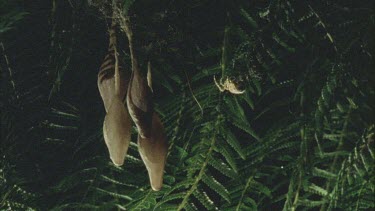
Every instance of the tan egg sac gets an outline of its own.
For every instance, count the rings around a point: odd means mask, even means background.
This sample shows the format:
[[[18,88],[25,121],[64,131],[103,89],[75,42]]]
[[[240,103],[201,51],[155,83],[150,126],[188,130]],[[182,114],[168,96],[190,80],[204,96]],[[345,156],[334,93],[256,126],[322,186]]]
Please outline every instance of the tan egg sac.
[[[105,58],[98,75],[98,88],[104,104],[107,113],[104,120],[103,127],[103,134],[105,142],[109,151],[110,157],[113,163],[118,166],[122,165],[124,162],[130,142],[131,134],[131,119],[124,102],[128,83],[127,76],[121,69],[117,56],[115,31],[113,26],[110,32],[110,40],[108,53]]]
[[[127,98],[127,104],[129,112],[138,130],[139,134],[142,138],[150,138],[152,119],[153,110],[152,95],[152,91],[148,85],[146,77],[141,75],[138,70],[133,69],[132,76],[129,84]]]
[[[121,67],[116,60],[117,55],[115,54],[116,48],[116,39],[114,26],[109,30],[110,34],[110,38],[108,52],[104,59],[99,71],[97,85],[105,107],[106,112],[107,112],[112,100],[116,95],[122,99],[124,99],[126,95],[129,78],[129,73],[125,74]],[[118,73],[119,77],[115,77],[115,68],[118,63]],[[116,91],[116,80],[118,80],[117,87],[118,91]]]
[[[125,99],[127,88],[128,80],[126,80],[125,72],[124,74],[122,71],[122,67],[119,67],[120,73],[120,86],[119,91],[121,91],[117,94],[116,95],[115,80],[115,73],[114,75],[115,70],[114,66],[115,62],[114,55],[112,54],[108,54],[105,58],[98,75],[98,88],[103,101],[103,103],[106,111],[107,113],[110,105],[111,105],[112,101],[112,100],[115,96],[121,98],[121,99]]]
[[[152,189],[156,191],[160,190],[163,184],[163,177],[166,160],[167,153],[168,149],[168,146],[163,126],[158,114],[154,113],[152,120],[152,129],[150,138],[143,138],[138,134],[138,146],[141,157],[147,169]]]
[[[112,101],[112,103],[105,117],[103,128],[103,134],[105,142],[109,151],[110,157],[112,161],[115,165],[119,166],[123,165],[128,148],[130,143],[131,135],[131,124],[130,117],[126,109],[124,103],[120,99],[115,97]]]
[[[138,130],[139,135],[143,138],[149,138],[150,136],[152,124],[153,107],[152,90],[149,83],[151,79],[147,77],[147,73],[140,70],[135,53],[134,54],[131,34],[128,30],[127,35],[128,33],[129,48],[131,56],[132,64],[132,73],[127,92],[127,104],[129,112]]]
[[[163,182],[163,177],[168,147],[163,125],[158,115],[153,110],[152,92],[151,67],[150,62],[148,65],[148,73],[141,72],[138,65],[136,56],[133,51],[132,34],[129,18],[125,23],[125,31],[128,37],[130,54],[132,63],[132,73],[128,88],[127,99],[127,104],[130,115],[137,127],[139,133],[138,138],[138,146],[141,157],[147,169],[152,189],[156,191],[161,189]]]

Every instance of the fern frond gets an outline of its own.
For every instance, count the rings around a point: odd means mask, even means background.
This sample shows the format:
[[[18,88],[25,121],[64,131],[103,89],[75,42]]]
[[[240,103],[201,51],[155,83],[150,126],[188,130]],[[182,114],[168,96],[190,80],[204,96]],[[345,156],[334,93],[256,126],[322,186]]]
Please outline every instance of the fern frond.
[[[217,193],[221,196],[229,203],[230,203],[229,191],[219,182],[214,178],[211,176],[206,175],[208,174],[204,174],[202,178],[202,181],[211,188]]]

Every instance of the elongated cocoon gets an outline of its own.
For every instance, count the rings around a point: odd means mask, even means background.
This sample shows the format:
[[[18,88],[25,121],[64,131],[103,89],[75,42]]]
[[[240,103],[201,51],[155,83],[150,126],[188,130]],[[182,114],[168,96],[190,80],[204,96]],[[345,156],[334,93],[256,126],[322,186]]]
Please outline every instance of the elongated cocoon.
[[[147,169],[149,176],[151,186],[154,191],[160,190],[163,184],[163,177],[166,160],[167,153],[168,149],[168,146],[165,134],[164,128],[158,114],[154,113],[152,119],[152,129],[151,133],[150,138],[143,138],[138,134],[138,146],[141,157]]]
[[[116,40],[114,23],[110,31],[110,39],[108,53],[104,59],[98,74],[98,88],[103,101],[106,112],[106,114],[103,125],[103,136],[109,152],[110,158],[115,165],[119,166],[123,164],[125,159],[130,142],[131,134],[131,119],[125,104],[125,100],[129,78],[127,74],[123,72],[119,62],[116,46]]]
[[[112,161],[115,165],[119,166],[123,165],[128,148],[130,143],[131,135],[130,131],[131,129],[131,123],[129,114],[123,102],[118,98],[113,98],[112,103],[108,110],[107,114],[104,119],[103,130],[104,139],[106,144]]]

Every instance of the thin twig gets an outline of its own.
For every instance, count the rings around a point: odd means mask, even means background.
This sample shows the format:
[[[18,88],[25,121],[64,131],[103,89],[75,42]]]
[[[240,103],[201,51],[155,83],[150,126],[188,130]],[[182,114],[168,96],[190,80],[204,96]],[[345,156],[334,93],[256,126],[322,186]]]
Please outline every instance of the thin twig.
[[[16,85],[14,80],[13,79],[13,73],[11,68],[10,65],[7,55],[5,53],[5,48],[3,42],[0,42],[0,45],[2,49],[4,58],[5,60],[6,66],[8,70],[9,74],[9,79],[11,84],[17,100],[19,100],[19,95],[16,89]]]
[[[191,87],[190,82],[190,81],[187,74],[185,70],[183,70],[185,74],[187,80],[188,86],[193,98],[196,102],[198,105],[201,111],[201,115],[203,116],[204,112],[203,113],[203,109],[198,100],[195,96]]]

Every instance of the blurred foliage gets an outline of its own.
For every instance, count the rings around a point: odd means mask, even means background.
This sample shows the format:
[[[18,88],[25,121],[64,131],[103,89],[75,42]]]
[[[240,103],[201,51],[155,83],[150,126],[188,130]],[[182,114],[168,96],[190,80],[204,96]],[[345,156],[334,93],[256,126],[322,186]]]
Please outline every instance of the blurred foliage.
[[[16,23],[20,20],[24,18],[24,16],[28,14],[27,12],[24,12],[22,8],[18,8],[18,4],[17,1],[8,1],[2,0],[0,3],[0,13],[2,14],[0,17],[0,34],[4,33],[12,29]],[[11,9],[9,11],[9,8],[13,8]]]
[[[102,136],[102,124],[105,113],[96,85],[97,72],[107,49],[110,2],[90,0],[70,1],[22,1],[0,0],[1,128],[0,193],[0,210],[11,210],[233,210],[371,210],[375,208],[375,172],[374,79],[374,30],[375,18],[373,1],[259,1],[196,1],[122,1],[121,11],[130,17],[135,33],[135,38],[143,69],[149,59],[152,64],[156,109],[165,125],[170,146],[162,191],[154,192],[150,188],[147,173],[138,153],[135,129],[124,167],[116,167],[110,161]],[[230,78],[247,91],[239,96],[219,91],[213,80],[214,76],[218,79]],[[125,34],[119,30],[119,49],[129,71],[129,53]]]

